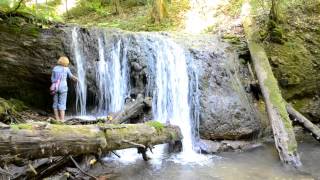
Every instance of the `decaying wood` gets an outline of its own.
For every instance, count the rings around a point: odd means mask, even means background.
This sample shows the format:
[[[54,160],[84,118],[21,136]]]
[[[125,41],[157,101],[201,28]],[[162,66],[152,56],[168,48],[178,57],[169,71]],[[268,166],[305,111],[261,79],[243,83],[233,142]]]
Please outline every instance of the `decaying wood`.
[[[292,116],[294,121],[296,121],[305,128],[310,131],[315,138],[316,140],[320,141],[320,128],[314,124],[304,116],[296,110],[289,104],[288,103],[286,107],[288,112],[291,116]]]
[[[87,173],[83,170],[82,169],[72,156],[70,155],[69,157],[77,168],[79,169],[79,171],[85,175],[90,177],[94,179],[98,179],[96,177],[88,173]]]
[[[278,86],[277,81],[274,76],[265,51],[261,44],[259,44],[259,34],[252,19],[249,14],[244,20],[243,23],[247,41],[255,71],[257,76],[262,93],[265,102],[268,115],[273,131],[275,143],[277,149],[279,153],[279,157],[284,164],[290,167],[298,168],[302,165],[299,156],[297,152],[297,144],[294,133],[292,125],[288,114],[286,110],[286,104],[282,97],[280,90]]]
[[[124,123],[130,120],[131,119],[135,118],[142,114],[145,108],[149,108],[150,109],[152,105],[152,101],[151,97],[148,97],[144,98],[140,96],[140,98],[138,95],[138,97],[136,100],[129,103],[125,105],[125,107],[119,112],[110,114],[111,118],[107,119],[107,122],[114,124],[119,124]]]
[[[99,154],[107,151],[136,147],[140,147],[141,144],[147,147],[157,144],[161,144],[181,140],[182,136],[179,127],[175,126],[165,126],[159,123],[155,125],[151,123],[139,124],[126,124],[116,125],[110,124],[88,125],[57,125],[42,123],[36,123],[32,124],[25,124],[11,125],[9,129],[0,129],[0,155],[9,155],[16,156],[20,158],[36,159],[44,157],[62,156],[95,153]],[[132,143],[124,143],[123,140],[125,140]]]
[[[87,120],[89,119],[83,119],[80,117],[75,117],[68,119],[63,123],[71,125],[80,124],[95,124],[101,122],[105,122],[111,124],[119,124],[128,122],[131,119],[135,119],[145,112],[143,111],[149,108],[150,110],[152,105],[152,101],[151,97],[142,98],[144,97],[138,95],[137,99],[126,104],[122,110],[118,112],[112,113],[111,112],[109,116],[102,118]]]

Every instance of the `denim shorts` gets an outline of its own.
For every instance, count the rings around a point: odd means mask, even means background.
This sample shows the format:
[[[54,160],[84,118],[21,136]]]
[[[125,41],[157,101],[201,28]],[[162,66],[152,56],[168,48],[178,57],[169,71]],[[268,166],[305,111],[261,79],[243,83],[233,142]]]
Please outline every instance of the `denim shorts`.
[[[67,93],[67,91],[65,92],[59,92],[59,91],[54,95],[53,100],[53,109],[64,110],[66,110]]]

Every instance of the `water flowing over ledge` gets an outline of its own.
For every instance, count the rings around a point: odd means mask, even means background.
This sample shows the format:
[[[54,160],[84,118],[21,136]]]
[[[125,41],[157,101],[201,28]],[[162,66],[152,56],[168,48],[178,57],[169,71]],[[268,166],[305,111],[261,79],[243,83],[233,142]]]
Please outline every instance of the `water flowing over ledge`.
[[[148,44],[148,51],[152,51],[152,56],[147,59],[145,66],[147,79],[144,83],[145,89],[144,94],[153,96],[152,119],[165,123],[177,125],[182,129],[182,133],[184,137],[183,144],[183,152],[180,158],[184,159],[192,157],[197,155],[194,151],[195,140],[199,138],[199,101],[198,78],[192,60],[182,48],[167,37],[158,35],[147,35],[154,40]],[[85,115],[89,114],[98,115],[106,115],[110,113],[119,111],[124,106],[126,98],[130,98],[131,85],[130,68],[128,62],[127,52],[130,48],[130,37],[115,35],[109,35],[102,31],[96,31],[93,35],[96,40],[96,44],[98,51],[98,60],[94,66],[96,86],[96,101],[92,109],[95,111],[90,112],[87,108],[86,100],[87,88],[86,72],[87,74],[86,59],[81,55],[84,43],[79,45],[79,37],[77,28],[72,29],[72,42],[78,71],[79,81],[77,88],[77,104],[80,108],[78,115]],[[192,160],[197,161],[198,157]]]

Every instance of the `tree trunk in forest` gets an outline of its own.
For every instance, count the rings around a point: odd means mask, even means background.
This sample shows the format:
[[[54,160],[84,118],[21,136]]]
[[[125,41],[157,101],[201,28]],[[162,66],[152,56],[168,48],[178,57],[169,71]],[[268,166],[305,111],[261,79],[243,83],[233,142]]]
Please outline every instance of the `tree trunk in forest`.
[[[144,148],[158,144],[167,143],[182,140],[182,134],[178,126],[165,126],[157,122],[152,121],[142,124],[129,124],[115,125],[111,124],[87,125],[56,125],[44,123],[22,124],[11,125],[9,128],[0,129],[0,156],[15,156],[22,158],[35,159],[44,157],[87,154],[101,153],[114,150],[137,147],[144,147]]]
[[[278,23],[281,19],[280,8],[279,1],[281,0],[272,0],[271,3],[271,7],[269,16],[270,20],[271,20]]]
[[[168,13],[166,0],[153,0],[152,11],[151,16],[153,23],[160,23],[163,19],[164,18],[168,16]]]
[[[114,8],[114,13],[117,15],[121,13],[120,0],[113,0],[111,1]]]
[[[288,112],[294,119],[294,121],[298,121],[298,123],[311,132],[315,139],[319,141],[320,139],[320,129],[319,127],[315,125],[300,113],[293,108],[289,103],[286,107]]]
[[[243,23],[248,45],[251,55],[252,60],[262,93],[265,102],[268,115],[273,131],[275,143],[277,149],[281,160],[284,164],[290,167],[298,168],[302,165],[299,156],[297,152],[297,142],[296,142],[292,124],[289,118],[289,116],[286,110],[286,104],[282,97],[277,81],[274,76],[265,51],[263,47],[259,43],[259,38],[257,30],[249,14],[244,20]]]

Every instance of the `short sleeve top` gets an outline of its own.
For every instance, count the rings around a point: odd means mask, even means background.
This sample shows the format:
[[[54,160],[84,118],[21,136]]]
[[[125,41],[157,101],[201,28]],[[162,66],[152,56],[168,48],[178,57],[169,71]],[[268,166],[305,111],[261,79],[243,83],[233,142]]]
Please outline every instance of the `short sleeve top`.
[[[59,66],[55,66],[52,71],[51,80],[52,83],[56,82],[59,78],[61,78],[60,83],[58,90],[58,92],[64,92],[68,91],[67,81],[67,77],[72,77],[72,74],[69,68],[58,65]]]

